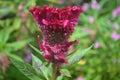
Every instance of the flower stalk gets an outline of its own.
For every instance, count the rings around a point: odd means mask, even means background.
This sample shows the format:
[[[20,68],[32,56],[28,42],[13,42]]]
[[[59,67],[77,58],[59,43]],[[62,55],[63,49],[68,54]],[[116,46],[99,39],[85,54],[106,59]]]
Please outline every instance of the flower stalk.
[[[56,75],[57,70],[57,66],[54,64],[52,64],[52,76],[51,80],[56,80],[57,78],[57,73]]]

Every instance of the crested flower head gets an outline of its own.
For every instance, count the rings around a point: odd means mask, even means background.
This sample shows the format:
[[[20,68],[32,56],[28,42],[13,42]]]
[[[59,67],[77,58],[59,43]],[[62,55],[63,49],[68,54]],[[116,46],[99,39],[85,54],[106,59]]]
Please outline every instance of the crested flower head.
[[[42,7],[44,8],[36,7],[34,7],[30,8],[30,11],[33,15],[36,22],[42,31],[44,36],[44,38],[49,45],[54,46],[56,44],[63,43],[67,42],[66,41],[74,30],[74,28],[76,25],[77,24],[79,15],[82,11],[82,9],[76,6],[72,7],[62,8],[64,9],[53,8],[46,6]]]
[[[46,6],[42,7],[44,8],[38,7],[34,7],[30,8],[30,12],[31,12],[33,16],[35,21],[41,30],[43,34],[43,39],[44,37],[43,43],[41,42],[40,41],[39,35],[38,38],[39,45],[41,50],[43,51],[44,55],[43,55],[46,60],[50,62],[52,62],[56,64],[60,65],[64,63],[67,63],[67,59],[66,61],[65,57],[67,54],[68,49],[71,44],[72,46],[72,44],[77,42],[78,41],[73,41],[69,42],[68,39],[73,32],[74,30],[74,28],[77,24],[79,15],[82,11],[82,9],[76,6],[72,7],[62,8],[63,9],[54,8]]]

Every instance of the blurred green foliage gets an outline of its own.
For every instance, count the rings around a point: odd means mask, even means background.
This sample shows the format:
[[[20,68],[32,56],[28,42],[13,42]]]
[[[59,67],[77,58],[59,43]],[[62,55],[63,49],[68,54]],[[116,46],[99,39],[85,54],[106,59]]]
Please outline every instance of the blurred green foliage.
[[[64,8],[62,7],[77,5],[77,6],[81,6],[85,3],[89,3],[89,8],[81,14],[79,18],[79,22],[73,34],[70,39],[72,40],[79,39],[79,46],[75,45],[72,47],[81,50],[88,47],[94,43],[99,42],[101,47],[97,48],[93,47],[82,59],[77,63],[70,66],[69,69],[71,73],[71,78],[65,77],[64,76],[64,80],[76,80],[79,76],[83,78],[85,79],[83,80],[119,80],[120,78],[120,50],[119,52],[120,46],[120,38],[119,40],[115,40],[110,37],[113,32],[120,34],[120,15],[116,16],[118,17],[113,17],[112,14],[113,10],[119,6],[120,6],[120,0],[97,0],[100,6],[99,10],[95,10],[91,8],[91,0],[61,0],[61,1],[65,1],[61,4],[59,0],[0,0],[0,55],[3,54],[14,57],[15,58],[21,60],[25,57],[26,54],[25,54],[27,50],[31,50],[33,54],[40,56],[39,54],[35,54],[37,53],[31,49],[28,45],[29,43],[37,47],[37,43],[36,38],[38,34],[42,36],[30,13],[29,12],[29,8],[36,5],[39,6],[47,5],[55,7]],[[25,76],[20,73],[11,63],[4,74],[2,71],[2,69],[0,69],[0,80],[28,80]],[[116,22],[119,26],[119,30],[114,30],[114,27],[113,27]],[[92,23],[89,22],[89,18],[92,16],[94,18],[94,22]]]

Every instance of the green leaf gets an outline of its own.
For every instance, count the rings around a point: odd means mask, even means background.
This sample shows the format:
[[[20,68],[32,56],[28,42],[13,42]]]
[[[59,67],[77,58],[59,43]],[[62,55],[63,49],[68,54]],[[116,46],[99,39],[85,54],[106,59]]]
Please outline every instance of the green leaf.
[[[45,1],[51,2],[57,4],[59,2],[56,0],[47,0]]]
[[[1,6],[0,13],[0,19],[2,19],[7,16],[11,14],[11,10],[7,7],[2,8]]]
[[[22,22],[21,18],[16,18],[14,21],[13,27],[15,27],[12,29],[16,30],[20,28],[21,26],[21,22]]]
[[[43,64],[43,63],[40,59],[33,55],[32,56],[32,64],[35,69],[36,69],[39,74],[42,74],[39,72],[42,72],[46,79],[49,80],[49,77],[48,76],[50,72],[48,68],[44,65]]]
[[[35,51],[40,54],[41,55],[39,55],[41,60],[44,61],[45,61],[45,60],[42,55],[42,52],[41,51],[30,44],[28,45]]]
[[[91,49],[93,45],[90,46],[90,47],[81,51],[81,50],[76,51],[73,55],[68,56],[69,59],[68,60],[70,64],[72,64],[78,62],[86,53],[87,52]]]
[[[86,33],[80,32],[80,30],[79,26],[77,27],[76,27],[74,32],[70,37],[71,40],[73,40],[81,38],[86,36],[90,34]]]
[[[61,74],[65,75],[63,76],[71,77],[70,72],[66,69],[62,69],[60,70]]]
[[[57,80],[63,80],[63,75],[61,75],[57,77]]]
[[[27,40],[23,40],[25,41],[21,41],[9,43],[6,44],[7,49],[10,49],[11,51],[15,51],[20,49],[25,46],[25,44],[29,41]]]
[[[0,42],[5,43],[6,43],[10,35],[10,34],[12,31],[8,28],[9,29],[4,29],[0,31]]]
[[[31,65],[24,62],[18,60],[11,57],[10,59],[12,64],[21,72],[28,78],[31,80],[43,80],[41,79],[37,76],[35,71],[33,67]]]
[[[8,55],[8,56],[20,61],[22,61],[24,60],[20,57],[16,55],[9,52],[5,51],[7,53],[4,53]]]
[[[41,55],[42,55],[42,52],[39,52],[41,51],[30,44],[28,45],[34,50]]]

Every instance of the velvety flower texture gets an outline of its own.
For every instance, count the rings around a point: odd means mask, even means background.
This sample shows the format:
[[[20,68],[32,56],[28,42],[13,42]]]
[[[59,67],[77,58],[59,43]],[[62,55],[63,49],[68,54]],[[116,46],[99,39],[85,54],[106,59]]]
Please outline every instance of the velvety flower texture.
[[[43,52],[44,53],[43,55],[46,60],[55,64],[59,66],[63,64],[63,63],[67,63],[67,61],[65,57],[67,56],[67,52],[69,48],[72,44],[77,43],[77,40],[73,41],[70,41],[69,43],[68,39],[73,32],[74,30],[74,28],[77,24],[79,15],[82,11],[82,9],[76,6],[72,7],[62,8],[62,9],[47,7],[49,6],[44,6],[43,8],[39,7],[34,7],[30,8],[30,11],[32,14],[36,23],[37,23],[43,34],[43,42],[41,42],[39,36],[38,37],[38,41],[40,48]]]

